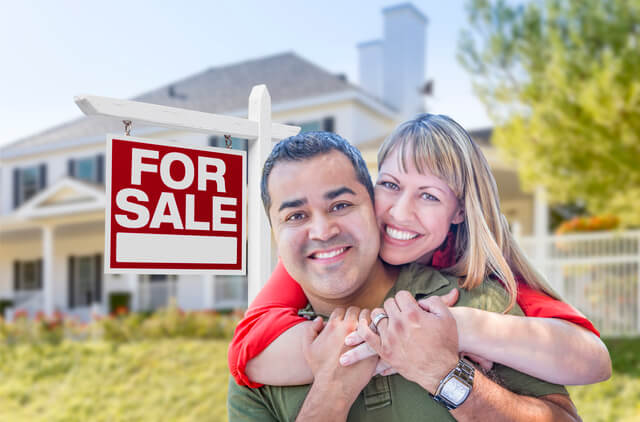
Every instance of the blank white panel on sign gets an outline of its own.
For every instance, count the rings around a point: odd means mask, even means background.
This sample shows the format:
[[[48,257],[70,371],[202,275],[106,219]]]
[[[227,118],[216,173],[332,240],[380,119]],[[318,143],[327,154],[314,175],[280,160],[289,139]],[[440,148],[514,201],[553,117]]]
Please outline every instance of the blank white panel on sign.
[[[116,261],[123,262],[139,262],[143,263],[152,262],[203,264],[235,264],[237,256],[237,239],[233,237],[207,236],[150,234],[121,232],[116,234]]]

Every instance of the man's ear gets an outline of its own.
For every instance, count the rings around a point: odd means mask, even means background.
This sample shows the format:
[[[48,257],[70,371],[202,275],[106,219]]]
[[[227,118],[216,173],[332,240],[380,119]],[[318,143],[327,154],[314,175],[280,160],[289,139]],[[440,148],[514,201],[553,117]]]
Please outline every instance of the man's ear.
[[[463,222],[465,218],[464,210],[460,205],[455,212],[451,223],[454,224],[459,224]]]

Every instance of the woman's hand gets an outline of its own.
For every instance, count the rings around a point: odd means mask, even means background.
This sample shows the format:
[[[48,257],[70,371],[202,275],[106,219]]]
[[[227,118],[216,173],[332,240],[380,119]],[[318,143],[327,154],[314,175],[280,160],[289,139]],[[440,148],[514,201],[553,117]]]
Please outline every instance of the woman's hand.
[[[348,366],[367,358],[378,354],[363,340],[356,330],[345,337],[345,346],[357,346],[352,349],[344,353],[340,358],[341,365]],[[457,289],[453,289],[448,293],[440,298],[447,306],[451,307],[457,302],[459,294]],[[385,376],[397,373],[387,362],[380,360],[376,369],[376,374],[380,374]],[[370,324],[369,314],[369,310],[365,309],[361,311],[359,319],[366,319]],[[454,314],[457,323],[459,318]],[[421,304],[422,300],[417,303]],[[451,308],[452,311],[456,308]]]

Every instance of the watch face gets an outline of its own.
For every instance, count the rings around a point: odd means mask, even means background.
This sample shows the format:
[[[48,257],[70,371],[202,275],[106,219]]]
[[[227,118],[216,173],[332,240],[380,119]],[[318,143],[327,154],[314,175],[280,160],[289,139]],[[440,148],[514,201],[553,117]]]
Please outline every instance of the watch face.
[[[448,380],[443,387],[439,394],[448,400],[456,406],[463,402],[467,395],[470,389],[467,385],[463,383],[459,380],[454,377]]]

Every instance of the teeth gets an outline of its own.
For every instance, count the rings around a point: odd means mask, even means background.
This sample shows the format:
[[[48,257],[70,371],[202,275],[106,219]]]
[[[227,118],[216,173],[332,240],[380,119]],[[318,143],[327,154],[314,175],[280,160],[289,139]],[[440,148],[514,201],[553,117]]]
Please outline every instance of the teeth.
[[[391,238],[401,240],[409,240],[417,237],[419,235],[418,234],[410,232],[402,231],[386,226],[386,232]]]
[[[347,249],[345,248],[341,248],[329,252],[315,253],[312,257],[319,259],[328,259],[336,256],[342,253]]]

